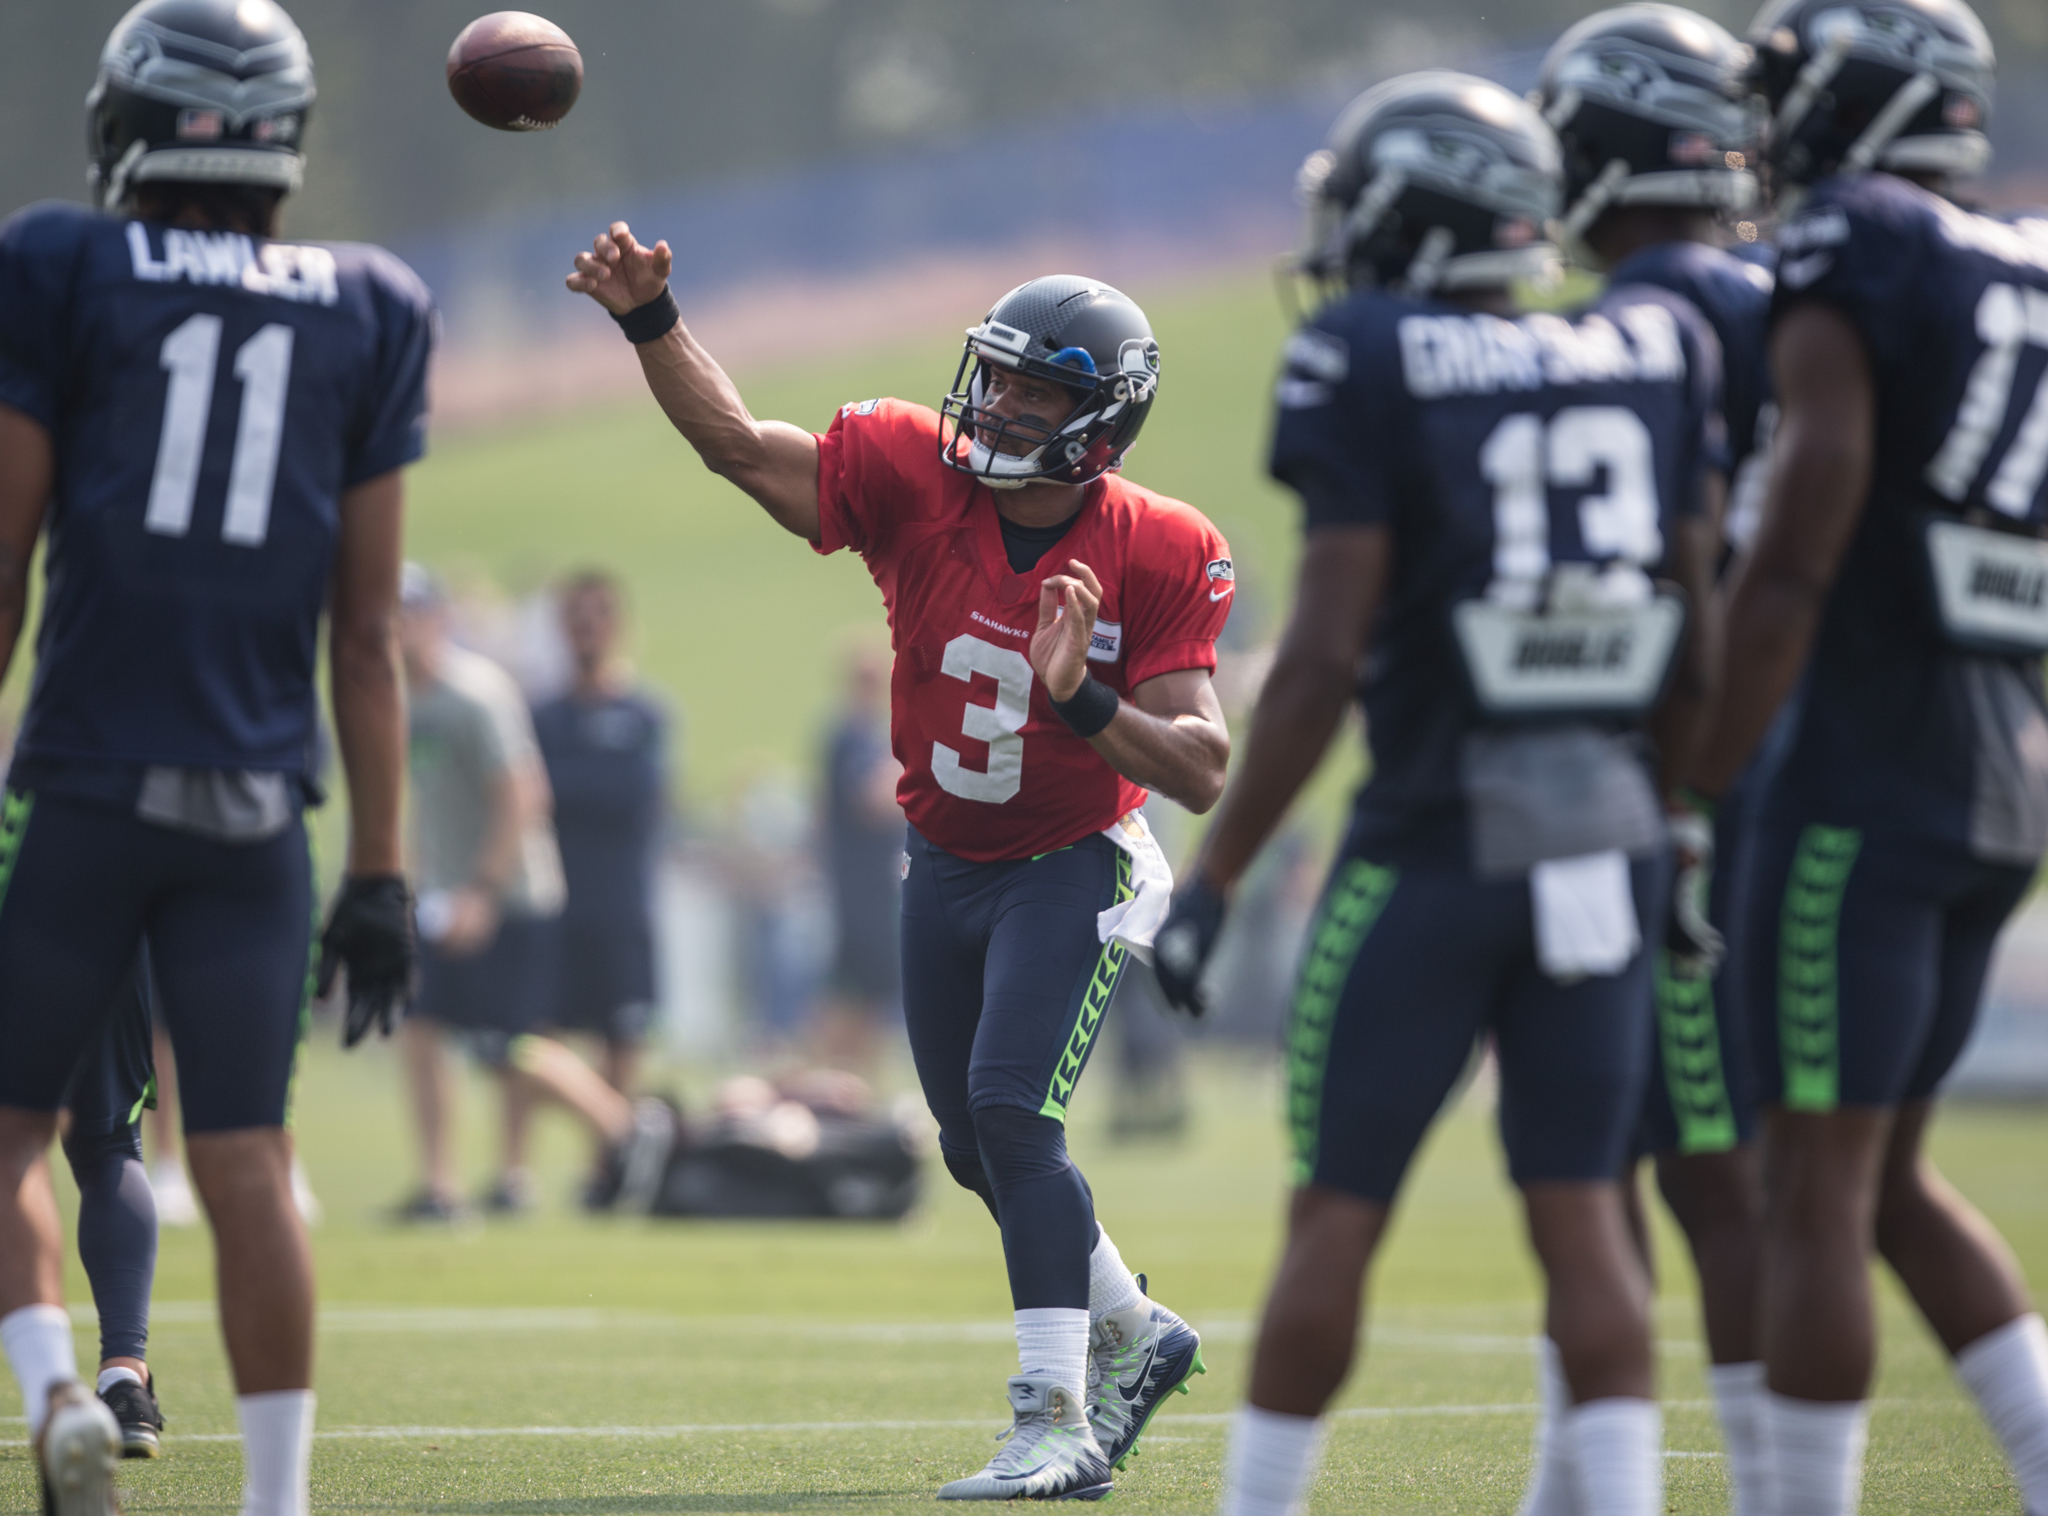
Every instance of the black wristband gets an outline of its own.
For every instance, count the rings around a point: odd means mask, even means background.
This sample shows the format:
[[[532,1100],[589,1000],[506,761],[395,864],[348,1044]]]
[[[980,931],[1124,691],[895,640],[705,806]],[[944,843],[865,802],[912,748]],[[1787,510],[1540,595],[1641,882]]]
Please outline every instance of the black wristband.
[[[612,313],[612,317],[629,341],[637,345],[654,341],[668,334],[681,320],[679,308],[670,289],[666,285],[658,297],[624,314]]]
[[[1072,697],[1064,701],[1054,699],[1050,701],[1053,710],[1075,734],[1085,739],[1091,738],[1109,725],[1116,715],[1120,704],[1119,696],[1111,687],[1094,679],[1091,674],[1085,676]]]

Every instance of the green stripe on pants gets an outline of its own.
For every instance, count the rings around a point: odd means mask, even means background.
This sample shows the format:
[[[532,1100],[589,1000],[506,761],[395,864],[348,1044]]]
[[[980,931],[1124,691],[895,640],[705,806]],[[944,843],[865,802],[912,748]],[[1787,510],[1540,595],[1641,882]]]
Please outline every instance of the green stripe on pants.
[[[1715,1013],[1712,978],[1672,973],[1668,954],[1660,950],[1655,961],[1655,987],[1662,1068],[1677,1127],[1679,1152],[1686,1154],[1727,1152],[1736,1146],[1738,1133],[1725,1075]]]
[[[1399,876],[1396,869],[1355,858],[1342,866],[1330,889],[1312,931],[1294,1000],[1288,1038],[1288,1115],[1295,1153],[1294,1178],[1297,1186],[1311,1182],[1318,1155],[1318,1132],[1329,1044],[1339,999],[1360,948],[1392,894]]]
[[[1103,944],[1039,1114],[1064,1122],[1069,1103],[1125,964],[1128,948],[1121,940],[1113,939]],[[1133,899],[1131,856],[1118,848],[1116,855],[1117,876],[1113,905]]]
[[[26,828],[34,805],[33,793],[7,790],[0,799],[0,907],[3,907]]]
[[[1778,1032],[1784,1080],[1783,1105],[1792,1111],[1829,1112],[1837,1107],[1839,1082],[1839,926],[1846,886],[1862,841],[1860,830],[1812,825],[1802,829],[1791,865],[1781,909],[1778,1000]]]

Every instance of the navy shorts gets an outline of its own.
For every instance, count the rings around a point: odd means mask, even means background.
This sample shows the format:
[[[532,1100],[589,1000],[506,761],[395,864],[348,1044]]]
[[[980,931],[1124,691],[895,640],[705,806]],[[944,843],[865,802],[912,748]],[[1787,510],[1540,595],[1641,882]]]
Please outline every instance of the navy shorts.
[[[1311,931],[1289,1021],[1287,1107],[1295,1157],[1294,1182],[1330,1187],[1390,1205],[1420,1141],[1462,1073],[1480,1036],[1492,1032],[1499,1062],[1501,1135],[1514,1182],[1611,1180],[1622,1171],[1639,1117],[1652,1028],[1649,952],[1640,951],[1620,973],[1558,984],[1537,968],[1530,886],[1525,878],[1495,880],[1376,863],[1348,847],[1332,872]],[[1668,890],[1669,861],[1662,856],[1631,865],[1637,916],[1646,927],[1662,921]]]
[[[903,892],[901,935],[906,1025],[920,1082],[946,1147],[958,1153],[976,1151],[973,1112],[995,1106],[1017,1107],[1062,1121],[1089,1057],[1128,955],[1124,943],[1099,941],[1096,915],[1131,894],[1130,857],[1099,835],[1037,859],[974,863],[948,853],[911,831],[907,844],[911,861]]]
[[[484,1063],[495,1066],[505,1063],[513,1039],[535,1032],[546,1022],[554,974],[556,924],[553,919],[509,914],[503,917],[491,941],[477,953],[451,954],[430,943],[422,944],[420,988],[414,1014],[465,1034],[471,1049]]]
[[[2033,869],[1972,859],[1962,849],[1904,835],[1814,824],[1768,826],[1759,830],[1747,881],[1743,975],[1760,1101],[1796,1111],[1827,1112],[1840,1106],[1887,1107],[1928,1099],[1953,1065],[1973,1029],[1996,936],[2031,884]]]
[[[563,917],[553,923],[556,941],[552,950],[555,985],[548,1021],[560,1028],[599,1034],[611,1042],[634,1045],[646,1040],[656,1001],[655,946],[651,923],[640,917]]]
[[[1727,953],[1711,981],[1671,973],[1664,953],[1657,951],[1653,968],[1657,1031],[1651,1047],[1650,1073],[1634,1149],[1638,1156],[1671,1152],[1687,1155],[1726,1152],[1755,1140],[1757,1105],[1748,1021],[1741,1001],[1743,925],[1738,918],[1750,837],[1747,793],[1740,785],[1725,796],[1716,812],[1714,869],[1709,888],[1709,917],[1723,935]]]
[[[70,1117],[69,1140],[111,1134],[136,1126],[143,1110],[156,1105],[153,1028],[154,991],[146,945],[117,990],[113,1007],[98,1040],[74,1072],[62,1102]]]
[[[122,809],[60,796],[8,790],[0,807],[0,1050],[0,1106],[46,1111],[57,1110],[81,1061],[102,1037],[124,979],[146,934],[165,1024],[177,1056],[185,1130],[194,1133],[280,1126],[286,1121],[292,1075],[309,1003],[313,887],[308,844],[301,824],[258,842],[223,842],[144,822]]]

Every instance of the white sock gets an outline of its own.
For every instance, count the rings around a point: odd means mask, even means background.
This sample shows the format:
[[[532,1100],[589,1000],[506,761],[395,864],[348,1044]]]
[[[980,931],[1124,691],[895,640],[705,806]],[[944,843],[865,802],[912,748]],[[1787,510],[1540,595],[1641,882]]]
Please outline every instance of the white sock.
[[[309,1466],[315,1407],[315,1392],[308,1389],[259,1393],[236,1397],[246,1467],[241,1516],[307,1516],[309,1505]]]
[[[1015,1327],[1022,1376],[1050,1377],[1070,1391],[1078,1404],[1085,1404],[1087,1361],[1090,1328],[1089,1311],[1075,1308],[1034,1308],[1015,1311]]]
[[[1765,1389],[1765,1367],[1760,1361],[1708,1365],[1708,1376],[1722,1432],[1731,1492],[1731,1516],[1766,1516],[1768,1509],[1761,1440],[1762,1399]]]
[[[1972,1394],[2011,1462],[2028,1516],[2048,1516],[2048,1327],[2038,1313],[2030,1313],[1977,1339],[1955,1356],[1956,1371]]]
[[[1587,1401],[1571,1407],[1563,1416],[1560,1439],[1571,1462],[1580,1516],[1659,1516],[1663,1511],[1663,1445],[1661,1413],[1656,1401],[1616,1397]]]
[[[48,1393],[54,1384],[77,1378],[77,1364],[69,1314],[61,1305],[37,1304],[20,1308],[0,1318],[0,1341],[19,1384],[31,1441],[39,1435],[47,1412]]]
[[[1571,1403],[1556,1343],[1546,1336],[1537,1340],[1537,1383],[1540,1405],[1533,1440],[1533,1464],[1529,1484],[1516,1516],[1576,1516],[1569,1458],[1561,1435],[1562,1420]]]
[[[1765,1390],[1763,1397],[1763,1441],[1772,1516],[1853,1516],[1858,1509],[1864,1448],[1867,1436],[1867,1402],[1814,1402]]]
[[[132,1382],[141,1386],[144,1382],[142,1376],[130,1369],[118,1366],[101,1370],[97,1377],[95,1388],[97,1394],[104,1395],[112,1385],[123,1382]]]
[[[1286,1415],[1247,1404],[1237,1412],[1226,1451],[1220,1516],[1296,1516],[1303,1510],[1322,1455],[1326,1427],[1321,1418]]]
[[[1098,1236],[1090,1256],[1090,1294],[1089,1313],[1091,1324],[1112,1313],[1127,1309],[1139,1303],[1144,1297],[1132,1272],[1125,1266],[1115,1245],[1105,1230],[1098,1227]]]

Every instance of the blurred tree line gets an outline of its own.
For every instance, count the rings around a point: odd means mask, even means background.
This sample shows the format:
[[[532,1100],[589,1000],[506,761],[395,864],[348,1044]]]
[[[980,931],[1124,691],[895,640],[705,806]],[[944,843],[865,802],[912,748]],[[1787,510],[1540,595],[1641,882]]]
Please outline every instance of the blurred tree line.
[[[1566,22],[1594,8],[1590,0],[1222,0],[634,0],[548,0],[549,15],[575,37],[586,58],[586,93],[564,129],[538,138],[497,134],[467,121],[449,100],[442,80],[447,47],[480,0],[295,0],[288,5],[313,44],[322,95],[312,125],[307,193],[290,218],[299,235],[383,238],[532,205],[726,175],[1100,102],[1247,92],[1423,65],[1478,46],[1540,44]],[[83,194],[82,104],[104,36],[125,8],[123,0],[5,0],[0,6],[0,213],[40,197]],[[2039,0],[1976,0],[2008,61],[2048,59],[2048,7]],[[981,183],[961,186],[964,213],[1001,206],[1006,165],[993,154]],[[1751,14],[1750,0],[1702,0],[1701,7],[1739,30]]]

